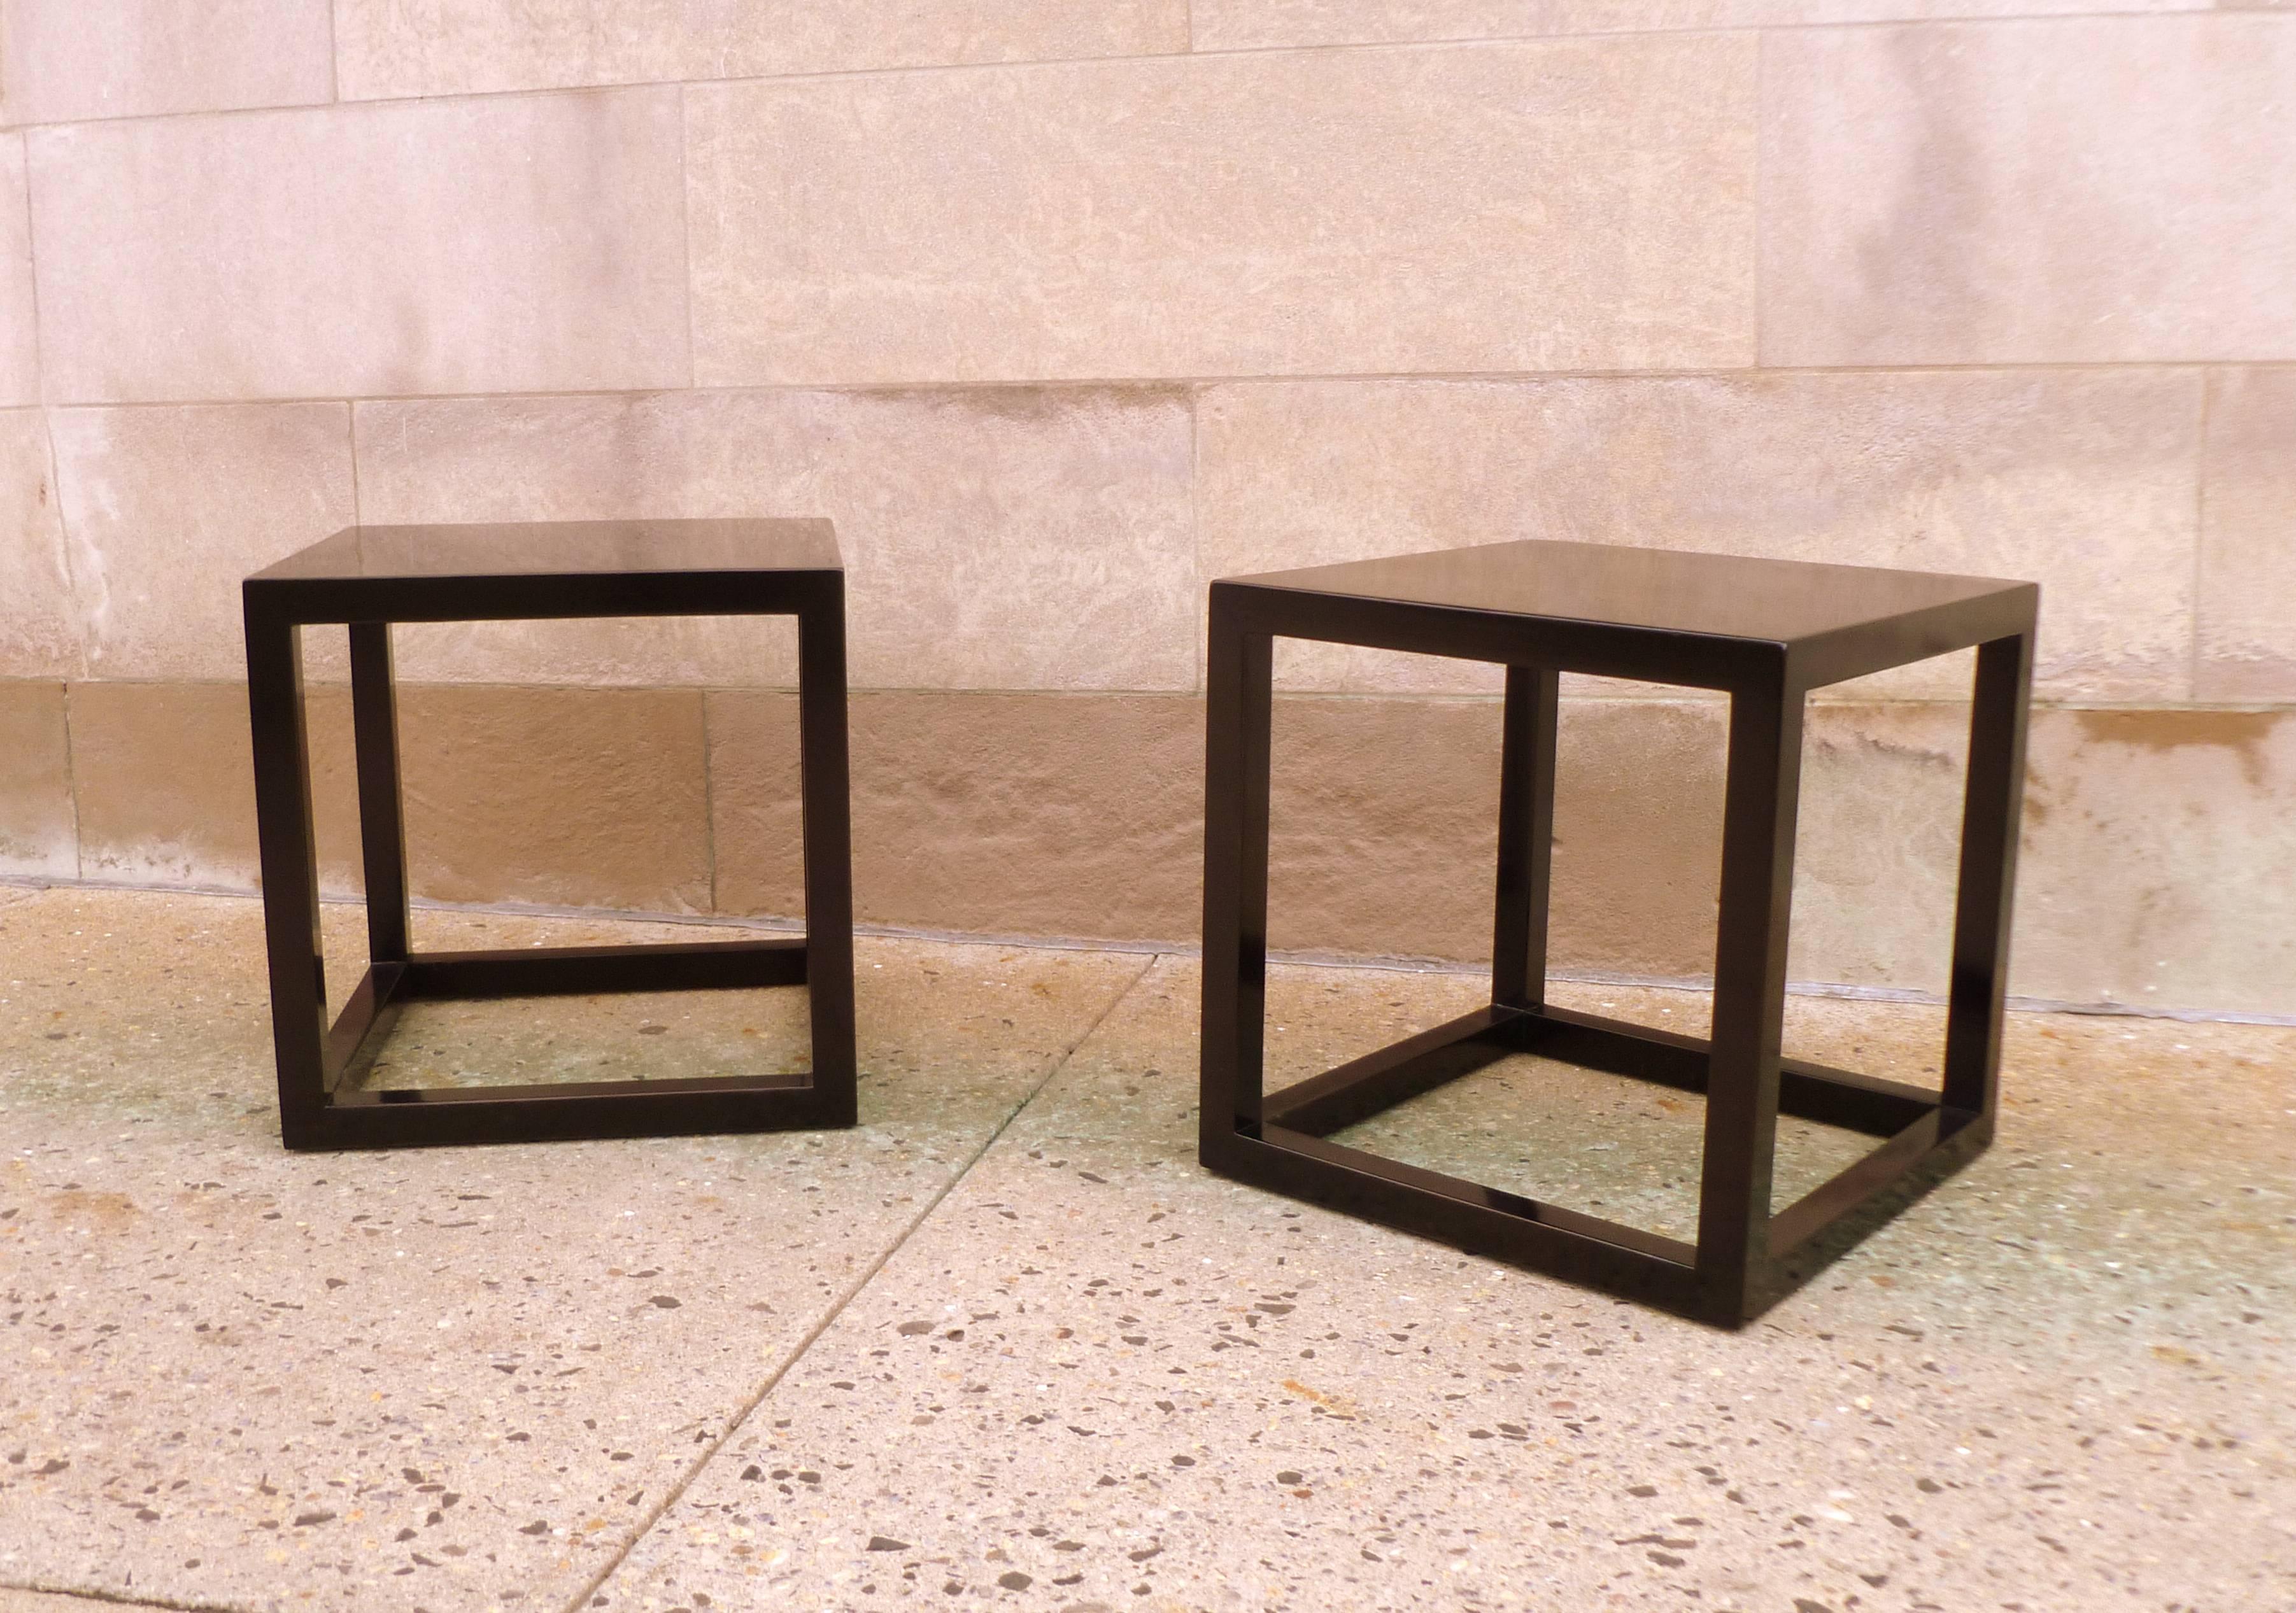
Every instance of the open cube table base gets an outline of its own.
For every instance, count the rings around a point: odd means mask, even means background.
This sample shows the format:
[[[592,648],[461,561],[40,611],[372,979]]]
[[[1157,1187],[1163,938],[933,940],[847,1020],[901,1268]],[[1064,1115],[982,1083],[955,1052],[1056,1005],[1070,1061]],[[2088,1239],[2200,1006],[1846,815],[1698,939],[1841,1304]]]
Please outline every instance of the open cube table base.
[[[327,1101],[319,1125],[335,1129],[341,1141],[295,1142],[296,1147],[358,1147],[725,1133],[851,1126],[854,1120],[852,1098],[806,1074],[465,1087],[345,1089],[340,1083],[396,1010],[412,1002],[806,986],[808,940],[791,937],[758,941],[410,954],[404,961],[372,963],[324,1039],[323,1055]]]
[[[1726,1326],[1742,1325],[1988,1142],[1997,1111],[2001,1022],[2037,591],[2030,584],[1559,543],[1515,543],[1215,582],[1210,594],[1201,1160],[1236,1179]],[[1491,1006],[1271,1095],[1263,1092],[1273,640],[1292,637],[1498,663],[1506,667]],[[1970,646],[1978,648],[1942,1085],[1935,1093],[1782,1056],[1781,1043],[1804,706],[1810,689]],[[1711,1040],[1706,1042],[1546,1005],[1544,990],[1561,671],[1725,690],[1731,708]],[[1331,1134],[1517,1052],[1703,1093],[1706,1109],[1696,1243],[1685,1243],[1329,1142]],[[1882,1139],[1866,1158],[1775,1215],[1770,1208],[1776,1123],[1782,1113]]]
[[[1734,1324],[1794,1290],[1884,1219],[1982,1148],[1992,1134],[1988,1117],[1944,1106],[1935,1093],[1799,1060],[1781,1059],[1778,1112],[1887,1140],[1881,1147],[1772,1218],[1771,1258],[1734,1310],[1714,1307],[1698,1271],[1697,1246],[1326,1141],[1331,1134],[1513,1054],[1529,1054],[1695,1093],[1708,1090],[1708,1043],[1559,1007],[1521,1009],[1490,1006],[1265,1097],[1261,1120],[1204,1140],[1202,1162],[1224,1175],[1458,1247],[1706,1320]]]
[[[787,520],[524,524],[516,526],[349,528],[247,580],[243,586],[260,853],[283,1137],[290,1149],[323,1150],[851,1126],[857,1121],[842,570],[827,522]],[[772,613],[797,618],[807,932],[801,938],[425,954],[412,949],[390,624],[396,622]],[[806,989],[811,1015],[811,1074],[366,1091],[346,1081],[400,1006],[414,1001],[768,987]],[[370,964],[332,1027],[326,1026],[299,642],[304,624],[347,623]]]

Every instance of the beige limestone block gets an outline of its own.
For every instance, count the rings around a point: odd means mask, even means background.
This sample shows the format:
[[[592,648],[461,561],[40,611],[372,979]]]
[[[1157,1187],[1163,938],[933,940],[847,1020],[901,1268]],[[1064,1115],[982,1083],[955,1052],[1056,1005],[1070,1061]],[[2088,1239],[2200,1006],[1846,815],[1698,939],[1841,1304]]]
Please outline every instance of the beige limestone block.
[[[853,716],[855,884],[863,921],[943,931],[1186,942],[1199,915],[1201,706],[1188,697],[892,693],[857,698]],[[699,694],[415,687],[401,696],[415,891],[451,901],[700,910],[710,888],[704,816],[714,825],[718,905],[723,913],[800,917],[793,700],[763,692],[709,696],[706,787]],[[2239,1013],[2290,1014],[2296,915],[2286,901],[2291,757],[2286,713],[2043,710],[2036,713],[2011,990],[2042,1001]],[[1488,701],[1286,698],[1276,708],[1271,888],[1272,944],[1304,954],[1474,960],[1488,956],[1497,777],[1496,708]],[[1717,703],[1628,700],[1565,702],[1558,784],[1552,965],[1563,972],[1698,980],[1711,971],[1726,716]],[[1816,707],[1806,739],[1790,976],[1800,982],[1937,992],[1948,953],[1967,718],[1952,706]],[[70,695],[83,873],[96,880],[250,887],[256,876],[243,693],[234,686],[81,684]],[[358,885],[346,692],[316,688],[310,715],[323,882],[335,891]]]
[[[864,922],[962,933],[1189,941],[1200,921],[1201,707],[1185,698],[885,693],[855,700],[853,795],[856,896]],[[2172,711],[2037,712],[2011,987],[2042,1000],[2286,1013],[2296,917],[2283,911],[2289,812],[2278,716]],[[1274,724],[1269,939],[1279,951],[1475,962],[1489,956],[1498,774],[1498,710],[1488,700],[1285,697]],[[1813,705],[1806,729],[1789,973],[1799,983],[1938,994],[1948,981],[1967,742],[1964,706]],[[1559,971],[1692,981],[1711,976],[1727,709],[1716,702],[1572,700],[1562,709],[1550,961]],[[792,919],[800,914],[795,719],[789,696],[733,692],[710,697],[712,795],[721,910]]]
[[[0,681],[0,875],[63,879],[75,878],[78,872],[77,831],[72,804],[71,768],[63,684],[50,682]]]
[[[0,134],[0,406],[39,401],[38,348],[24,140],[20,134]]]
[[[1201,925],[1202,705],[1190,697],[888,692],[857,697],[852,714],[854,890],[863,922],[961,933],[1192,942]],[[1325,954],[1479,959],[1489,955],[1498,774],[1498,712],[1487,701],[1283,700],[1277,707],[1272,778],[1270,940],[1280,949]],[[1679,978],[1711,970],[1718,863],[1722,717],[1710,704],[1587,700],[1565,708],[1554,865],[1555,965]],[[711,790],[720,909],[729,913],[797,917],[801,910],[795,713],[791,696],[739,692],[710,695]]]
[[[358,476],[363,514],[370,522],[800,515],[831,519],[847,570],[849,675],[856,685],[1189,689],[1195,678],[1191,404],[1170,388],[1128,387],[849,392],[671,393],[628,397],[447,400],[357,405]],[[795,680],[794,635],[784,620],[726,618],[672,623],[554,623],[400,630],[401,667],[428,679],[790,685]]]
[[[84,667],[81,635],[72,596],[71,578],[46,421],[37,409],[0,410],[0,676],[52,677],[78,675]]]
[[[2288,86],[2296,80],[2296,29],[2276,16],[2222,14],[1780,33],[1764,40],[1761,357],[1767,364],[1808,365],[2286,358],[2296,348],[2296,119],[2289,115]]]
[[[245,688],[236,685],[82,683],[70,690],[74,777],[80,825],[82,872],[88,879],[117,882],[252,888],[259,883]]]
[[[1498,788],[1499,710],[1493,701],[1278,700],[1272,719],[1267,940],[1276,950],[1306,954],[1478,960],[1490,955]]]
[[[329,0],[11,0],[0,15],[0,86],[7,121],[29,124],[324,102],[333,100]]]
[[[697,380],[708,385],[1739,364],[1752,356],[1754,43],[1750,37],[1694,36],[1421,50],[1243,54],[712,86],[687,93]]]
[[[355,522],[348,409],[341,403],[54,410],[49,413],[78,613],[91,672],[108,678],[243,679],[246,667],[241,583],[245,577]],[[314,671],[344,676],[339,648],[314,662]],[[323,635],[312,628],[306,637],[315,649]]]
[[[395,661],[400,675],[440,683],[516,683],[521,684],[594,687],[676,687],[737,684],[795,685],[798,641],[793,618],[785,617],[666,617],[398,625],[392,630]]]
[[[250,889],[260,885],[247,703],[244,684],[88,682],[70,685],[68,698],[82,877],[95,881]],[[307,716],[316,838],[322,888],[333,893],[360,885],[356,779],[352,759],[348,690],[315,687],[308,692]]]
[[[1522,538],[1552,538],[2038,580],[2042,592],[2037,687],[2054,698],[2182,699],[2188,693],[2202,376],[2197,371],[1975,372],[1481,381],[1241,382],[1206,389],[1199,403],[1199,519],[1205,578]],[[1278,645],[1278,677],[1292,688],[1496,690],[1496,674],[1479,665],[1301,643]],[[1947,658],[1840,687],[1832,695],[1967,698],[1968,663]]]
[[[1946,704],[1814,705],[1808,711],[1803,747],[1788,977],[1790,980],[1941,995],[1949,986],[1955,901],[1965,783],[1969,716],[1966,708]]]
[[[1278,701],[1273,727],[1269,938],[1274,947],[1311,954],[1480,960],[1491,955],[1499,781],[1499,709],[1496,702],[1296,699]],[[1710,703],[1584,700],[1564,706],[1558,755],[1549,959],[1552,968],[1672,978],[1702,977],[1712,970],[1719,862],[1721,712]]]
[[[658,913],[709,912],[711,878],[701,694],[693,692],[415,686],[401,692],[399,717],[408,854],[415,894],[459,904],[517,902]]]
[[[1195,936],[1200,922],[1201,718],[1200,703],[1185,696],[980,694],[890,692],[857,696],[851,711],[853,875],[857,917],[863,922],[948,932],[1128,940],[1177,940]],[[709,696],[711,790],[719,908],[728,913],[799,917],[802,911],[797,730],[794,696],[733,691]]]
[[[1701,978],[1712,971],[1718,904],[1723,762],[1726,733],[1722,709],[1710,702],[1569,701],[1560,714],[1549,948],[1551,969],[1670,978]],[[1484,864],[1486,888],[1496,889],[1496,793],[1490,813],[1493,859]],[[1486,762],[1496,790],[1497,747],[1494,737]]]
[[[523,903],[659,913],[708,911],[710,877],[700,694],[689,692],[438,687],[412,686],[398,694],[402,777],[411,885],[416,897],[458,903]],[[259,883],[245,688],[226,684],[81,683],[70,692],[84,877],[97,880],[250,888]],[[347,688],[314,685],[306,693],[322,888],[344,893],[363,888]]]
[[[245,114],[43,129],[29,135],[46,393],[59,402],[188,400],[661,386],[689,379],[677,91],[662,88]]]
[[[2296,369],[2242,369],[2212,374],[2204,460],[2196,696],[2214,700],[2286,700],[2296,697]]]
[[[1792,27],[1878,20],[2206,9],[2198,0],[1192,0],[1193,43],[1200,51],[1413,41],[1458,41],[1516,37],[1725,28]]]
[[[2296,1011],[2296,715],[2286,711],[2098,710],[2035,713],[2030,746],[2030,768],[2013,990],[2042,1000],[2218,1012],[2293,1015]]]
[[[526,903],[661,913],[707,910],[710,881],[699,695],[692,692],[416,687],[399,691],[401,765],[410,878],[416,897],[461,903]],[[84,876],[97,880],[250,888],[259,883],[245,690],[242,684],[83,683],[70,690]],[[307,708],[322,886],[331,892],[362,888],[348,689],[309,688]]]
[[[2020,997],[2091,1006],[2282,1015],[2296,1013],[2296,719],[2285,713],[2169,710],[2035,712],[2009,987]],[[1360,956],[1412,954],[1469,961],[1488,957],[1496,801],[1496,712],[1481,702],[1295,699],[1276,706],[1269,938],[1275,947]],[[1939,994],[1948,983],[1967,746],[1965,708],[1813,706],[1805,739],[1789,976],[1799,983]],[[1559,970],[1684,980],[1711,976],[1726,715],[1715,703],[1587,700],[1565,703],[1558,770],[1551,965]]]
[[[856,6],[824,0],[345,0],[337,6],[336,33],[342,94],[346,99],[414,96],[637,81],[710,79],[1021,60],[1136,55],[1187,49],[1187,0],[912,0],[896,6]]]

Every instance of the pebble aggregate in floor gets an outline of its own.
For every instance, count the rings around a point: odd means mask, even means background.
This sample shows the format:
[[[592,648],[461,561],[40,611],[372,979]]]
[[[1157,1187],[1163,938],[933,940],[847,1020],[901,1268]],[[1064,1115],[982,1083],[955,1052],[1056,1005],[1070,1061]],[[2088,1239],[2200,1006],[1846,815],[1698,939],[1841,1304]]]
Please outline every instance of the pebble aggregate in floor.
[[[293,1157],[276,1145],[257,907],[236,898],[0,890],[0,1613],[68,1613],[88,1601],[252,1609],[1654,1609],[2283,1613],[2295,1606],[2296,1030],[2067,1016],[2013,1015],[2003,1136],[1988,1154],[1752,1328],[1726,1335],[1219,1181],[1193,1164],[1196,970],[1188,960],[914,942],[860,943],[863,1126],[849,1134]],[[1698,1100],[1513,1060],[1356,1128],[1351,1142],[1663,1227],[1686,1215]],[[400,1026],[384,1053],[430,1081],[685,1073],[803,1058],[791,993],[474,1006]],[[1474,1005],[1478,983],[1460,975],[1287,967],[1270,982],[1270,1079],[1301,1077]],[[1913,1082],[1933,1075],[1938,1015],[1925,1007],[1797,999],[1794,1051]],[[495,946],[691,937],[667,926],[424,913],[428,946]],[[1705,1009],[1695,994],[1564,986],[1564,1002],[1695,1032]],[[1800,1184],[1833,1168],[1839,1136],[1792,1135],[1780,1176]],[[356,978],[330,911],[330,979]]]

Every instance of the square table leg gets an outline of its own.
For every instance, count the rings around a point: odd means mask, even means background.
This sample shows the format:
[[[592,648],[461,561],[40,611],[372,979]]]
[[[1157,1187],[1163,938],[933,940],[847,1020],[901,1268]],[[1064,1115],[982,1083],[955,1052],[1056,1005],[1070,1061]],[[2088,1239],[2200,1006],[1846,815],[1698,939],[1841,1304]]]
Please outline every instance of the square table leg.
[[[1767,1265],[1802,732],[1803,696],[1780,681],[1767,687],[1738,688],[1731,697],[1718,941],[1696,1261],[1702,1303],[1710,1319],[1734,1326],[1751,1313]]]
[[[348,623],[356,769],[371,963],[406,963],[411,955],[410,919],[390,625],[381,622]]]
[[[856,1020],[853,962],[848,706],[842,581],[826,586],[825,598],[799,610],[800,713],[806,940],[806,974],[811,1030],[813,1082],[824,1111],[820,1125],[849,1126],[857,1123]]]
[[[1978,1116],[1980,1131],[1988,1135],[1997,1117],[2006,966],[2025,768],[2024,755],[2033,643],[2030,633],[1986,643],[1979,648],[1974,686],[1943,1074],[1943,1103]]]
[[[1559,703],[1559,674],[1551,668],[1510,665],[1506,671],[1503,725],[1492,997],[1497,1006],[1534,1009],[1545,1003]]]
[[[1237,1126],[1256,1124],[1260,1118],[1264,1046],[1272,696],[1272,638],[1246,629],[1220,592],[1213,591],[1207,675],[1206,851],[1203,939],[1202,1099],[1200,1118],[1201,1149],[1207,1164],[1233,1159]]]
[[[249,601],[245,612],[250,726],[268,973],[283,1139],[290,1147],[310,1146],[320,1133],[326,1100],[325,1043],[326,1007],[308,774],[299,627]]]

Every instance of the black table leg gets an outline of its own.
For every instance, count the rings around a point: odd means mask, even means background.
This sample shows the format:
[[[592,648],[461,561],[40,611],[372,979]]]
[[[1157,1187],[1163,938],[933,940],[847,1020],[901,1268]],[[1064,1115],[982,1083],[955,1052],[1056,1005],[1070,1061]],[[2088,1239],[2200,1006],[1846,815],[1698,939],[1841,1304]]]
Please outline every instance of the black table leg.
[[[1988,1133],[1997,1116],[2004,998],[2025,767],[2025,740],[2031,668],[2031,636],[2023,635],[1987,643],[1978,650],[1959,872],[1944,1070],[1944,1101],[1948,1106],[1977,1114]]]
[[[1206,850],[1203,979],[1201,1143],[1207,1157],[1228,1152],[1238,1126],[1258,1123],[1262,1105],[1272,700],[1272,640],[1250,630],[1218,587],[1212,592],[1207,684]]]
[[[250,710],[267,964],[283,1139],[291,1148],[310,1146],[318,1135],[326,1102],[326,994],[321,944],[299,626],[250,600],[244,607]]]
[[[1732,694],[1716,968],[1697,1251],[1701,1291],[1711,1318],[1734,1324],[1747,1315],[1759,1273],[1767,1261],[1774,1149],[1778,1107],[1783,1010],[1798,805],[1803,696],[1775,685]]]
[[[823,587],[825,597],[799,610],[800,746],[806,931],[806,974],[811,1024],[813,1085],[824,1125],[850,1125],[857,1118],[849,813],[848,700],[841,578]]]
[[[1559,675],[1552,668],[1511,666],[1507,668],[1504,707],[1492,1000],[1497,1005],[1529,1009],[1544,1004],[1547,952],[1549,891],[1559,714]]]
[[[373,962],[406,962],[412,954],[396,700],[390,624],[356,621],[348,625],[356,764],[370,957]]]

